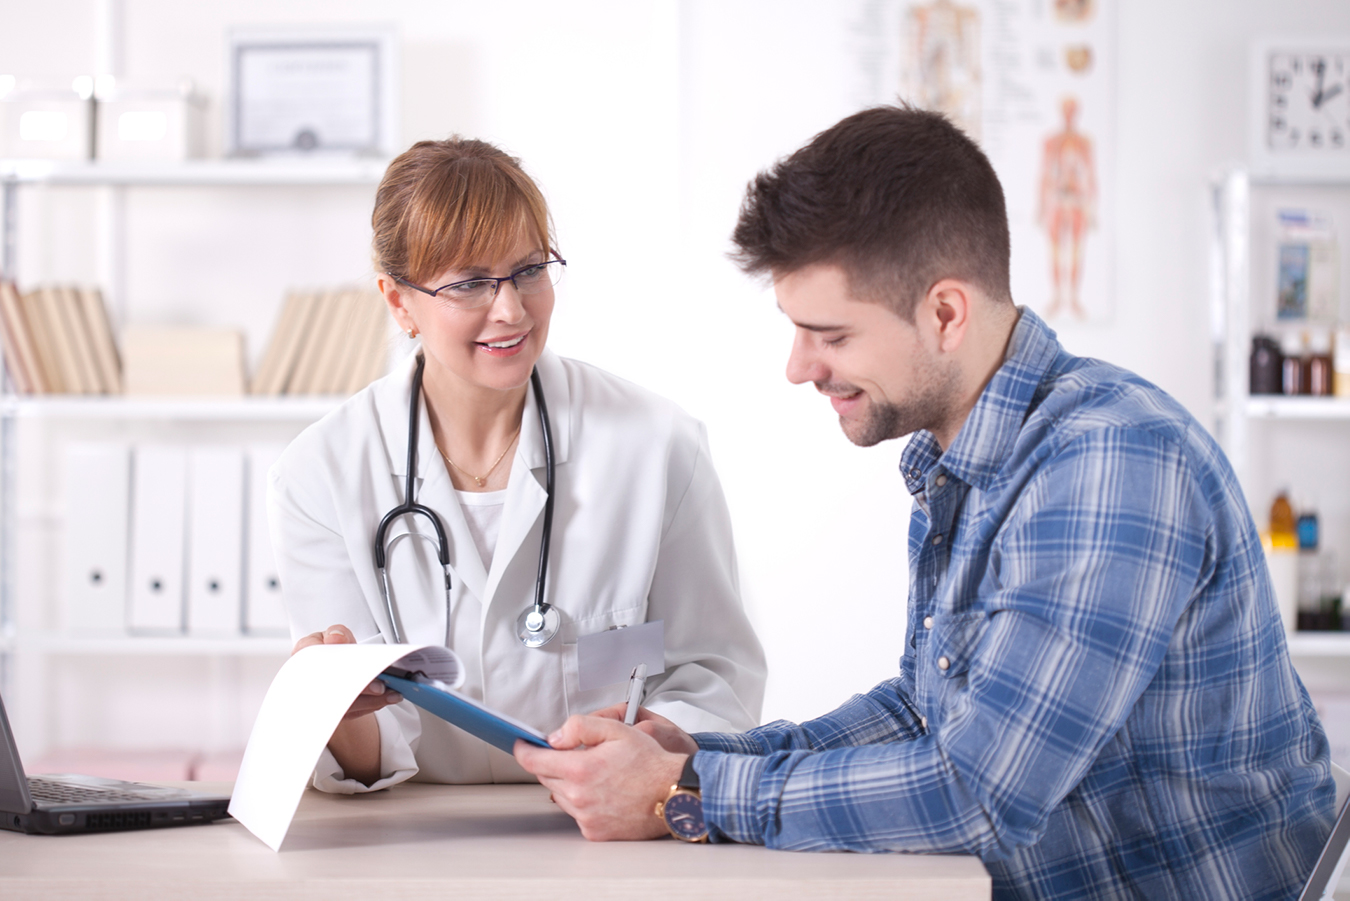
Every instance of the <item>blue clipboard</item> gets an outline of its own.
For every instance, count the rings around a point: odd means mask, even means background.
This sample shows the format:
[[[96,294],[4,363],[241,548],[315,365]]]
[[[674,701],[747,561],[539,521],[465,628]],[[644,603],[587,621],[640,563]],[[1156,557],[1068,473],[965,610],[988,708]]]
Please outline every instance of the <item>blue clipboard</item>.
[[[499,714],[464,696],[429,685],[391,674],[386,672],[377,677],[415,705],[474,735],[509,754],[513,751],[515,741],[519,739],[540,747],[551,747],[544,735],[524,724]]]

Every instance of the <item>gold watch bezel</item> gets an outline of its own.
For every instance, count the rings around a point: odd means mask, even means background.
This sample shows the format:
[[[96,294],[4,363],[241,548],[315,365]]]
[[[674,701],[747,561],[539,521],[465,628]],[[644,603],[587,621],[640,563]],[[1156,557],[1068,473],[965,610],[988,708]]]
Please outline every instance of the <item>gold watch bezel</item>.
[[[664,813],[666,805],[671,799],[680,794],[690,795],[702,802],[701,790],[684,787],[676,783],[671,786],[666,797],[655,805],[656,816],[660,819],[670,835],[680,841],[687,843],[707,843],[709,839],[709,832],[705,821],[703,834],[696,838],[689,838],[675,831],[671,826]]]

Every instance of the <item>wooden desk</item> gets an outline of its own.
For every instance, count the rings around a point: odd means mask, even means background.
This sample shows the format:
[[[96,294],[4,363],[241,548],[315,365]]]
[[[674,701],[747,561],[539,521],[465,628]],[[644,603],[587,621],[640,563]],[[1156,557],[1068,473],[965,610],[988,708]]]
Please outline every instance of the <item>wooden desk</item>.
[[[630,843],[590,843],[537,785],[459,786],[403,784],[389,791],[348,797],[306,792],[281,852],[274,853],[233,820],[211,825],[92,835],[30,836],[0,831],[0,895],[7,901],[35,901],[186,897],[208,901],[269,901],[285,899],[400,901],[434,897],[536,899],[589,901],[662,897],[727,897],[737,901],[805,899],[990,899],[990,877],[976,857],[781,852],[740,845],[691,846],[671,840]],[[228,784],[198,784],[210,791],[228,791]]]

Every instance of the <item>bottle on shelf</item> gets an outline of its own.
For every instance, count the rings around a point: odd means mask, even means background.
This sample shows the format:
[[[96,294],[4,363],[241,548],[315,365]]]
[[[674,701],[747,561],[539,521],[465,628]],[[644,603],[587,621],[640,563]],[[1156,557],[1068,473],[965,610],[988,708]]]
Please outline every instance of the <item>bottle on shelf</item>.
[[[1299,610],[1299,559],[1295,517],[1286,491],[1281,490],[1272,504],[1267,531],[1262,536],[1266,560],[1282,621],[1287,634],[1291,634],[1298,628]]]
[[[1335,335],[1333,361],[1333,389],[1336,397],[1350,397],[1350,325],[1343,324],[1336,330]]]
[[[1309,331],[1303,383],[1305,392],[1314,396],[1331,396],[1333,392],[1332,376],[1333,370],[1332,342],[1330,331],[1318,327]]]
[[[1269,525],[1269,533],[1272,546],[1277,549],[1286,550],[1293,550],[1299,547],[1297,524],[1287,490],[1280,490],[1271,506]]]
[[[1282,357],[1278,342],[1270,335],[1258,334],[1253,337],[1249,367],[1250,393],[1254,395],[1261,394],[1282,394]],[[1350,390],[1350,375],[1347,375],[1347,389]],[[1347,356],[1350,357],[1350,348],[1347,348]]]
[[[1304,341],[1301,332],[1291,331],[1286,333],[1281,337],[1280,347],[1282,355],[1282,392],[1286,395],[1294,395],[1305,394],[1307,391],[1304,379]]]

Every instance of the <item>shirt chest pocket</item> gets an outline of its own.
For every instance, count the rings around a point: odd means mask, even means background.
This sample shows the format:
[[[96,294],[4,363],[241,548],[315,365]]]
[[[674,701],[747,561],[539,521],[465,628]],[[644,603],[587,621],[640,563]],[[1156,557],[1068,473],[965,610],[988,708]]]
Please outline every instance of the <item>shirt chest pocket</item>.
[[[979,645],[988,623],[988,615],[982,611],[948,615],[934,614],[928,640],[924,645],[918,668],[917,679],[930,722],[930,728],[936,724],[935,717],[942,706],[943,698],[964,688]]]
[[[645,622],[646,605],[642,604],[619,610],[613,610],[574,622],[564,624],[559,636],[562,642],[561,660],[568,715],[591,712],[624,700],[628,686],[626,681],[582,691],[579,684],[579,661],[577,641],[579,637],[618,627],[634,626]]]

